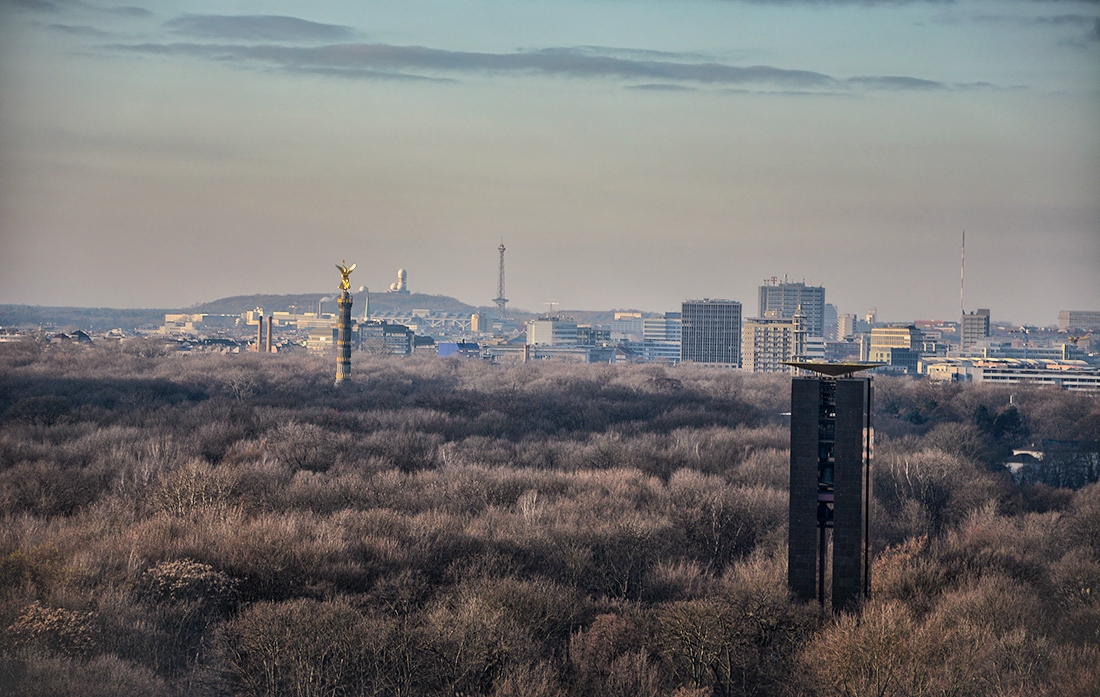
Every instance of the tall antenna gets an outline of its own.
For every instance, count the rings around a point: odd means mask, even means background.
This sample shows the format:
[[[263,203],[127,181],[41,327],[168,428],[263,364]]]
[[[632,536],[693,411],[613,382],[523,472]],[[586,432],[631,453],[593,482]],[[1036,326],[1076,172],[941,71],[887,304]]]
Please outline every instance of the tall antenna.
[[[962,247],[961,258],[960,281],[960,316],[965,315],[964,302],[965,261],[965,228],[962,232]]]
[[[507,301],[505,294],[505,253],[506,249],[501,239],[501,243],[498,248],[499,254],[499,265],[498,288],[497,296],[494,301],[498,308],[498,318],[502,321],[505,317],[505,308]]]

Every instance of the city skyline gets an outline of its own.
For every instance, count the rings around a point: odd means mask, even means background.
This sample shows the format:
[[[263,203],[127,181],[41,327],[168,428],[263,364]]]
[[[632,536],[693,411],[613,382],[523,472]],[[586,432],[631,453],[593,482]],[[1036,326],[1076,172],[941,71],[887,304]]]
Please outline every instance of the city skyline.
[[[18,0],[0,5],[0,303],[118,307],[184,307],[231,295],[327,290],[332,262],[345,258],[358,262],[357,281],[381,292],[404,267],[411,291],[452,296],[472,305],[491,306],[496,293],[498,244],[506,244],[508,307],[537,312],[549,301],[574,309],[629,308],[658,312],[676,309],[685,298],[728,298],[752,306],[759,285],[773,275],[828,289],[827,302],[858,316],[875,307],[883,320],[959,319],[959,238],[967,230],[966,311],[989,307],[996,320],[1055,325],[1059,310],[1100,309],[1100,13],[1094,1],[808,2],[677,1],[328,3],[167,1],[148,5],[68,0]]]

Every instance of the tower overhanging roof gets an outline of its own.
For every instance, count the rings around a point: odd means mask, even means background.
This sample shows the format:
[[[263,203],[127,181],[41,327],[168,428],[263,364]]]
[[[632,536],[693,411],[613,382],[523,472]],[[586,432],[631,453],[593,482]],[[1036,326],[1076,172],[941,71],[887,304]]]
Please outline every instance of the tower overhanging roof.
[[[854,374],[854,373],[878,367],[885,364],[881,363],[860,362],[846,363],[839,363],[804,361],[789,361],[782,364],[810,371],[829,376],[835,377]]]

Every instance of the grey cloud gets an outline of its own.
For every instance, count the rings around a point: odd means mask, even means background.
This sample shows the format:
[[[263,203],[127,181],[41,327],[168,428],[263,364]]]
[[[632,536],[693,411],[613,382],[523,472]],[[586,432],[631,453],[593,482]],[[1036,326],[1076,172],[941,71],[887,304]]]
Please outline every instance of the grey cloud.
[[[672,92],[697,91],[696,88],[683,85],[654,83],[655,84],[648,84],[632,85],[626,86],[626,89],[644,91]]]
[[[927,4],[959,4],[961,0],[726,0],[730,2],[743,2],[747,4],[818,4],[822,5],[833,4],[861,4],[871,8],[875,5]],[[1100,0],[1031,0],[1035,2],[1049,3],[1066,2],[1082,2],[1090,4],[1100,4]]]
[[[173,43],[169,44],[123,44],[107,47],[122,51],[166,55],[182,55],[297,72],[310,72],[348,77],[414,79],[428,73],[482,72],[500,74],[536,74],[572,78],[605,78],[642,81],[644,85],[668,86],[689,83],[723,86],[765,86],[788,90],[818,91],[851,88],[874,90],[925,90],[950,88],[938,82],[905,76],[861,76],[843,80],[819,72],[758,65],[743,67],[713,62],[684,62],[626,59],[567,49],[553,49],[505,54],[450,51],[417,46],[348,43],[313,47],[295,47],[266,44],[260,45]]]
[[[985,14],[969,15],[961,13],[943,13],[932,18],[933,23],[957,25],[967,22],[990,24],[1005,24],[1029,27],[1067,27],[1085,30],[1084,34],[1077,34],[1063,39],[1060,43],[1064,45],[1077,45],[1082,46],[1089,43],[1100,41],[1100,16],[1081,14],[1062,14],[1043,17],[1032,17],[1004,14]],[[1097,4],[1100,0],[1081,0]],[[1054,3],[1060,0],[1047,0]]]
[[[305,67],[301,68],[282,68],[286,72],[320,75],[352,79],[374,79],[417,82],[441,82],[454,83],[458,81],[452,78],[433,77],[397,72],[391,72],[357,68],[313,67]]]
[[[96,28],[82,25],[78,26],[54,23],[48,25],[49,28],[56,31],[76,36],[101,37],[111,36],[111,34]]]
[[[736,67],[717,63],[681,63],[665,61],[642,61],[602,56],[590,56],[567,51],[505,54],[449,51],[415,46],[396,46],[380,44],[340,44],[317,47],[292,47],[272,45],[245,46],[241,45],[173,43],[164,44],[114,45],[115,49],[135,52],[199,56],[223,61],[256,62],[288,69],[378,70],[386,73],[412,70],[451,72],[539,73],[564,77],[640,79],[677,82],[681,81],[736,84],[761,82],[805,87],[828,86],[835,82],[832,77],[812,71],[783,69],[767,66]]]
[[[587,46],[561,47],[544,48],[528,51],[534,53],[546,55],[579,55],[615,57],[631,59],[684,61],[689,60],[703,60],[708,58],[702,54],[694,52],[673,52],[645,49],[638,49],[598,46]]]
[[[1057,26],[1068,26],[1086,29],[1083,37],[1084,42],[1088,43],[1100,41],[1100,17],[1087,15],[1073,14],[1066,14],[1034,19],[1032,23],[1037,24],[1043,24]]]
[[[144,8],[135,6],[125,6],[127,7],[111,8],[101,8],[100,11],[108,13],[136,17],[150,17],[154,15],[154,13]]]
[[[960,0],[725,0],[729,2],[736,2],[748,4],[789,6],[800,5],[852,5],[875,6],[896,6],[917,4],[953,5],[960,4]],[[1100,0],[1031,0],[1037,3],[1077,3],[1100,4]]]
[[[58,3],[47,0],[5,0],[12,6],[21,9],[42,12],[59,12],[62,8]]]
[[[87,10],[102,13],[144,17],[151,16],[153,13],[146,9],[134,6],[117,7],[103,7],[80,0],[0,0],[16,7],[32,11],[58,13],[68,9]]]
[[[947,85],[939,82],[904,76],[861,76],[847,79],[847,83],[868,89],[879,90],[940,90],[947,89]]]
[[[346,40],[356,37],[356,32],[348,26],[318,23],[287,16],[269,15],[185,15],[168,21],[165,26],[177,33],[199,38],[262,41],[335,41]]]
[[[1091,15],[1071,14],[1064,14],[1037,18],[1030,20],[1033,24],[1061,26],[1066,25],[1084,27],[1091,25],[1100,20],[1100,18]]]

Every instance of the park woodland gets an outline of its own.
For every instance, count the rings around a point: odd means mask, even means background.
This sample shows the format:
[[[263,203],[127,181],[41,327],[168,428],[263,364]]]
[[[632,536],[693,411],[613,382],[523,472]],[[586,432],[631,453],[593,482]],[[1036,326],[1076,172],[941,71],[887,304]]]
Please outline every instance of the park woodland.
[[[913,697],[1084,697],[1100,693],[1100,400],[1096,395],[1023,385],[1003,387],[875,375],[868,596],[842,610],[799,598],[788,585],[788,518],[791,469],[791,376],[689,365],[569,365],[546,360],[500,366],[479,360],[363,355],[347,385],[333,388],[332,361],[305,355],[180,353],[148,340],[54,345],[29,340],[0,344],[0,693],[14,697],[338,696],[563,697]]]

